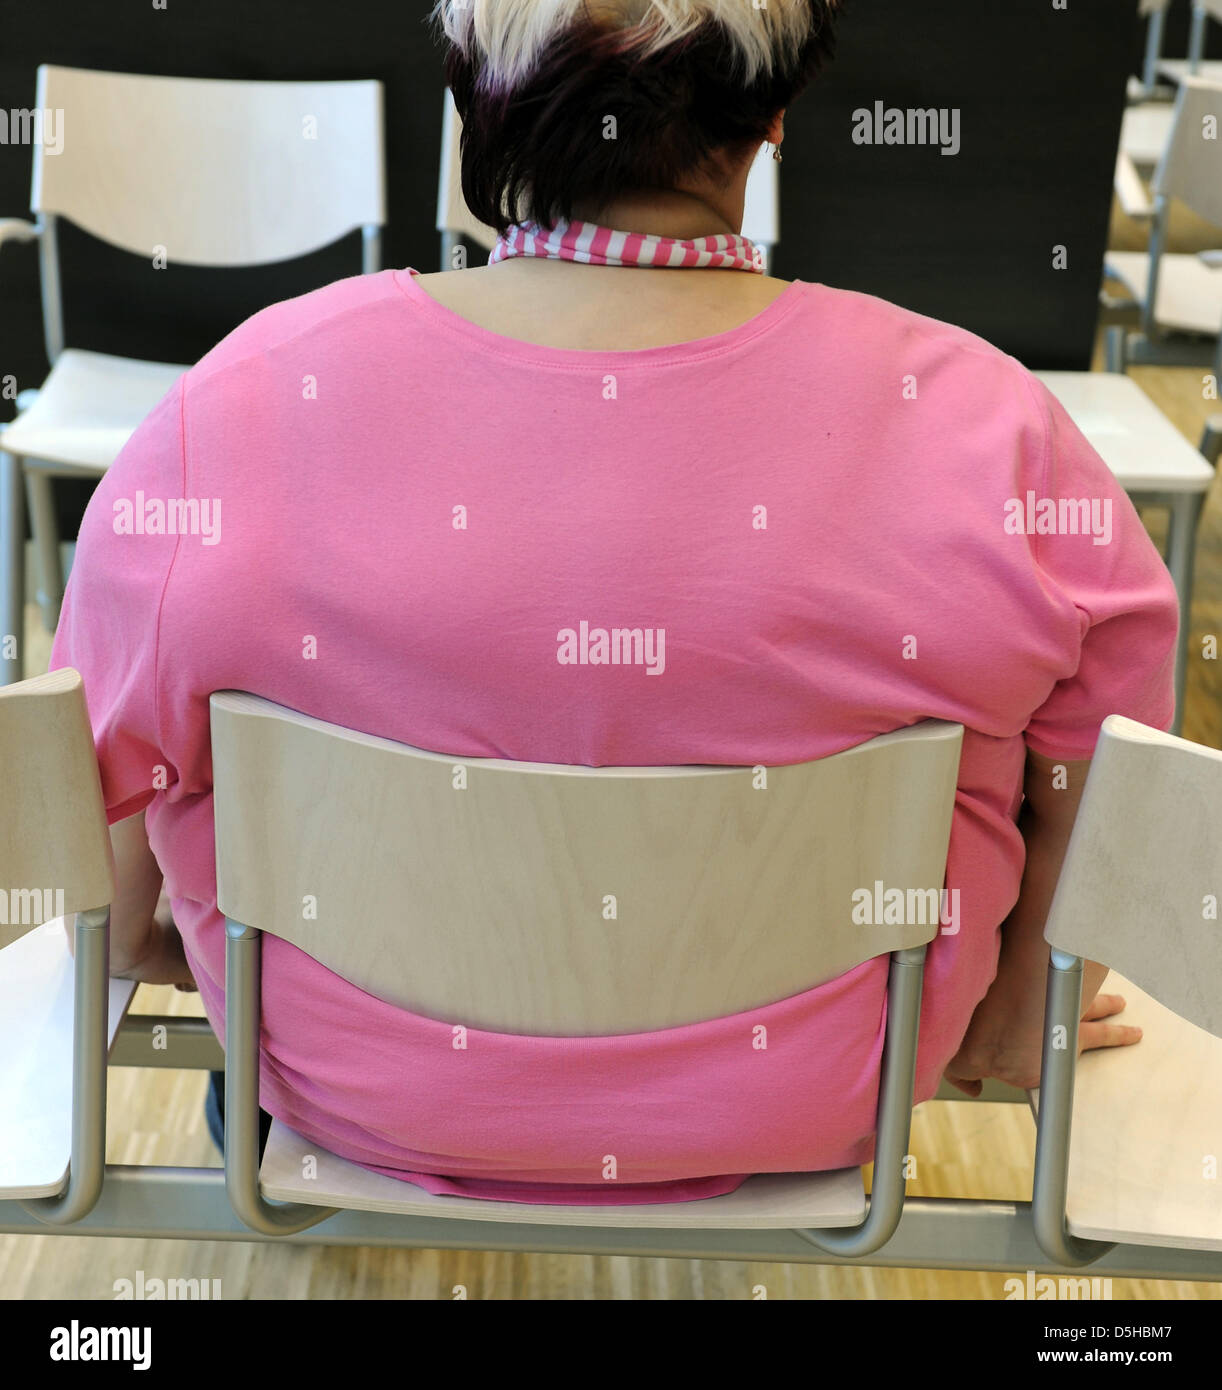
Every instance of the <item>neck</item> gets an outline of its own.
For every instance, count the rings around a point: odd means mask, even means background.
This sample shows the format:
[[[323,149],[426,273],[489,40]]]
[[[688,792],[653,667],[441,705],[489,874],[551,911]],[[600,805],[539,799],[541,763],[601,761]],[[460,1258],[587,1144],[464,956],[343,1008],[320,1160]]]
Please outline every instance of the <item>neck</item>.
[[[685,240],[711,235],[741,233],[746,185],[735,199],[734,191],[710,197],[679,191],[624,196],[601,206],[584,204],[573,207],[573,218],[618,230]]]

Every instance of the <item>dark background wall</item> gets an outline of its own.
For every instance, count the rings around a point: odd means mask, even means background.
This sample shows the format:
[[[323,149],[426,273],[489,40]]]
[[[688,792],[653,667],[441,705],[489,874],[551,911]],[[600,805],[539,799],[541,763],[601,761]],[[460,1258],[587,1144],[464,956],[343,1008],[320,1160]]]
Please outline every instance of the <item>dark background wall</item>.
[[[783,178],[782,239],[774,273],[872,292],[976,331],[1034,367],[1082,368],[1089,363],[1110,202],[1111,175],[1127,79],[1142,51],[1135,0],[1067,0],[1067,11],[1047,0],[848,0],[837,62],[789,113]],[[379,78],[386,86],[390,225],[385,241],[386,264],[439,267],[434,221],[442,89],[439,52],[427,28],[428,0],[170,0],[163,11],[142,0],[0,0],[0,107],[32,107],[37,63],[192,76],[276,79]],[[358,268],[357,238],[302,261],[244,271],[161,270],[66,227],[61,238],[69,345],[174,361],[192,361],[255,309]],[[10,244],[0,263],[0,375],[15,373],[20,388],[38,384],[47,369],[41,346],[36,253]],[[963,149],[952,159],[931,148],[855,146],[852,112],[878,100],[890,106],[959,108]],[[29,204],[30,148],[0,145],[0,216],[23,216]],[[1167,52],[1182,51],[1186,0],[1176,0]],[[66,510],[79,509],[80,493],[61,486]],[[1052,268],[1056,245],[1067,248],[1068,269]]]

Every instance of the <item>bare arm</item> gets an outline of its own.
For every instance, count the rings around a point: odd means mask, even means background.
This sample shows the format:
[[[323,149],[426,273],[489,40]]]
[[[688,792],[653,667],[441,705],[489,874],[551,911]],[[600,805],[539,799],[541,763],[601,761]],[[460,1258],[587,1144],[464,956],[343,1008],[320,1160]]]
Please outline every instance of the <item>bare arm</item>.
[[[1029,751],[1024,785],[1025,801],[1018,823],[1026,844],[1027,858],[1018,901],[1004,924],[997,976],[975,1013],[959,1051],[947,1069],[946,1078],[969,1095],[979,1094],[981,1079],[993,1077],[1021,1087],[1038,1086],[1049,948],[1043,931],[1089,769],[1089,760],[1060,763]],[[1088,960],[1084,966],[1081,1048],[1127,1045],[1141,1038],[1138,1029],[1105,1021],[1125,1006],[1119,995],[1097,995],[1109,967]]]
[[[169,919],[157,911],[164,878],[149,845],[143,812],[114,824],[110,829],[116,881],[115,898],[111,905],[110,975],[160,984],[193,984],[178,931]],[[74,922],[65,923],[71,947],[74,943]]]

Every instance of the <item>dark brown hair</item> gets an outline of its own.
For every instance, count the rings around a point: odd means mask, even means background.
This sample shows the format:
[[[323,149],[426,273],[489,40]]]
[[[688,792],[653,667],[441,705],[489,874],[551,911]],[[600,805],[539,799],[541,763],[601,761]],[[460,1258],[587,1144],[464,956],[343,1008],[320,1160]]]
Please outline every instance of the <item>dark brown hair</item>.
[[[839,8],[835,0],[810,0],[812,23],[808,38],[795,54],[777,57],[772,70],[747,81],[720,26],[710,19],[681,40],[650,54],[626,40],[624,29],[609,29],[580,17],[546,46],[526,78],[508,91],[487,80],[480,57],[451,44],[446,59],[446,74],[462,121],[462,187],[468,206],[477,218],[501,232],[517,221],[536,221],[547,227],[572,218],[574,204],[604,205],[629,192],[672,190],[690,175],[717,172],[720,159],[740,157],[766,139],[772,122],[818,73],[834,51],[833,18]]]

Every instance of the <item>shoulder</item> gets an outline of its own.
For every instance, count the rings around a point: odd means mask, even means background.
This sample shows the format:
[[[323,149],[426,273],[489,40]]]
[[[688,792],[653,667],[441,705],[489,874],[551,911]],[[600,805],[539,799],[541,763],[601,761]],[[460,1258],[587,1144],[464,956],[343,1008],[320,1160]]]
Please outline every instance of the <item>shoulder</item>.
[[[813,332],[830,343],[838,358],[844,356],[847,367],[910,378],[915,398],[955,399],[958,409],[968,414],[974,402],[992,409],[1003,404],[1042,424],[1045,415],[1042,385],[1022,363],[982,337],[956,325],[908,309],[875,295],[806,283],[808,321]]]
[[[376,320],[382,312],[403,302],[396,271],[388,270],[375,274],[350,277],[263,309],[238,326],[193,366],[183,379],[186,395],[249,375],[256,365],[296,347],[317,358],[333,347],[351,351],[353,320]]]

